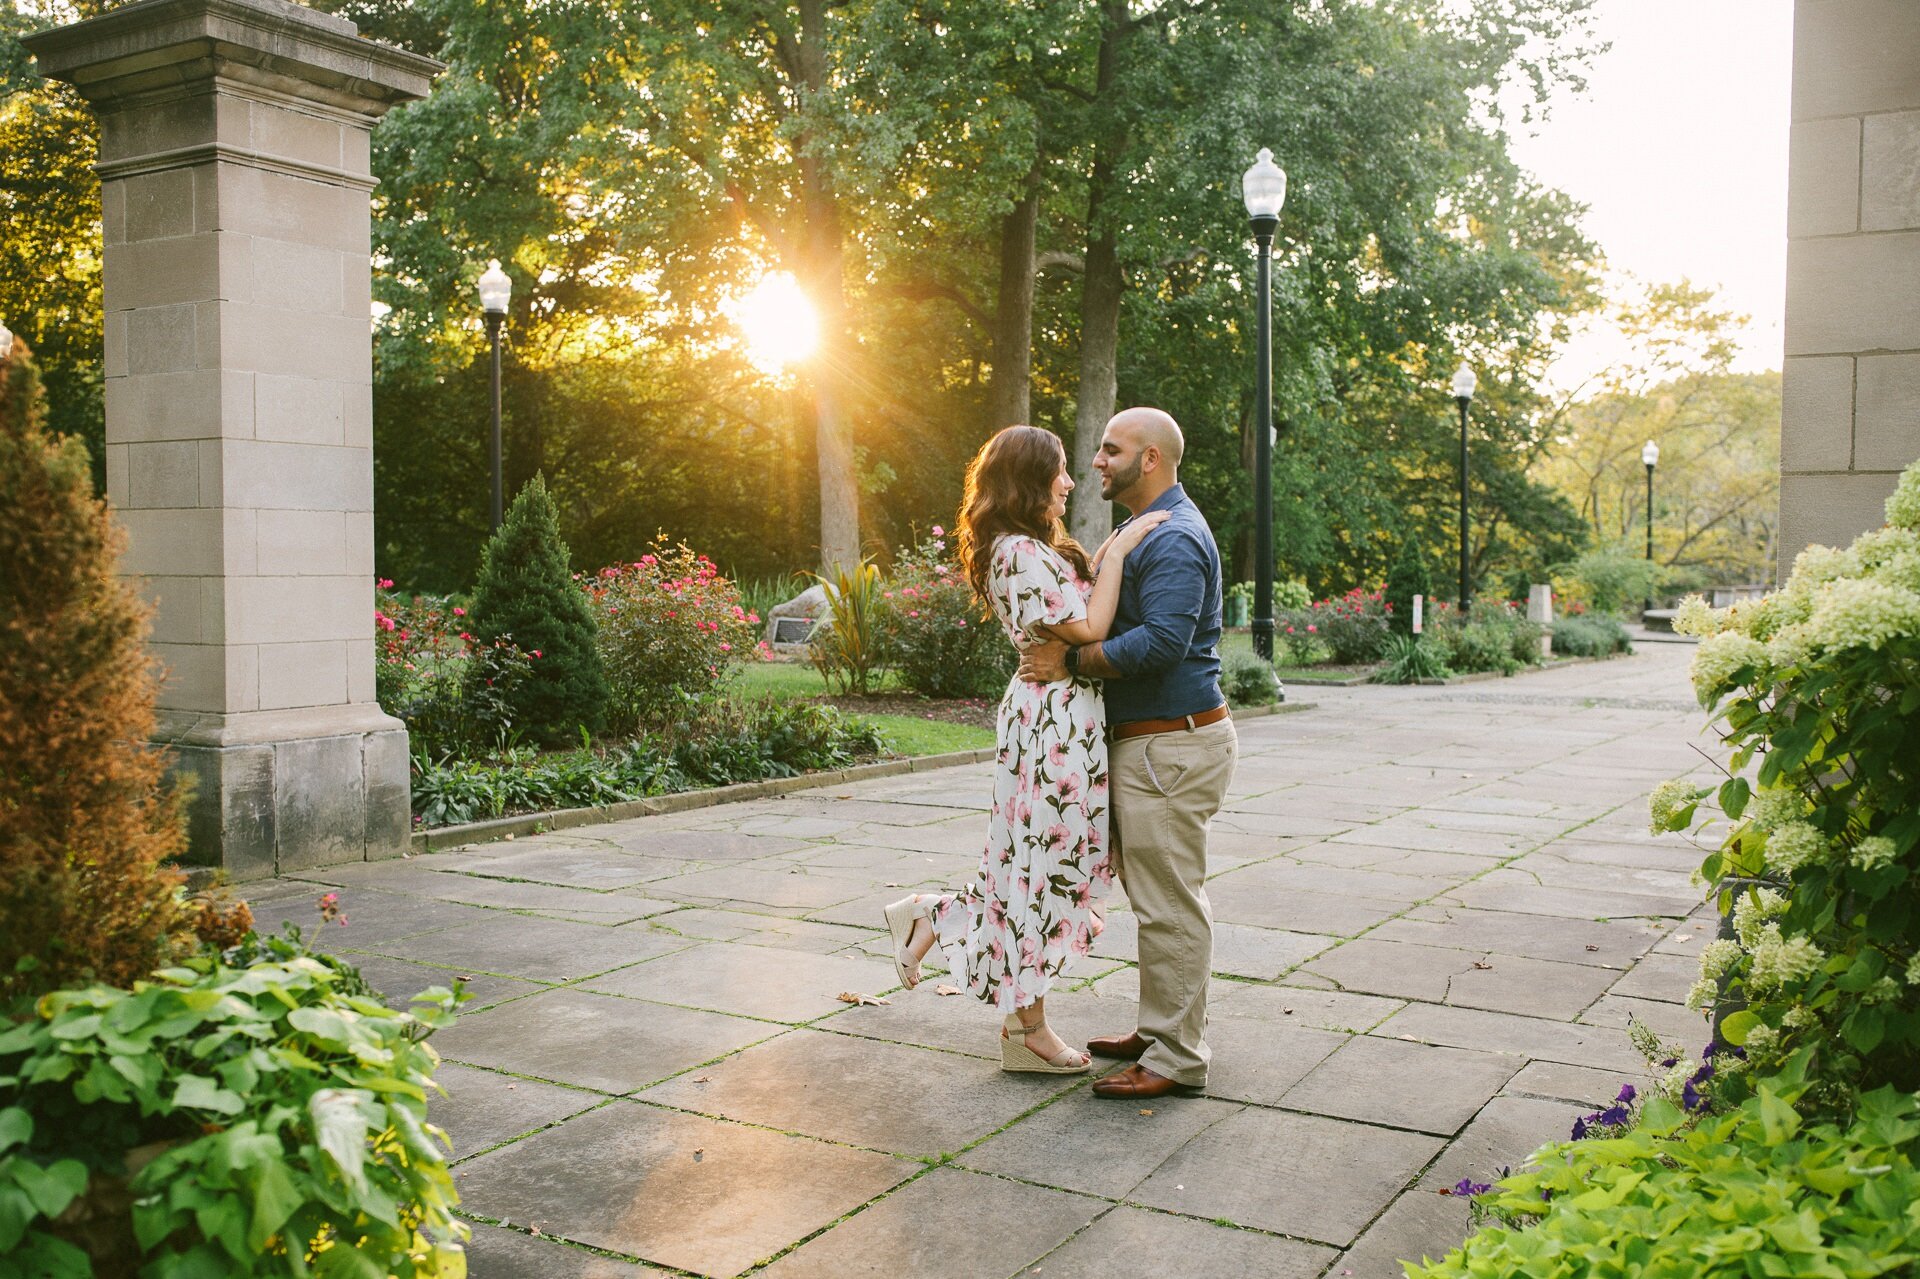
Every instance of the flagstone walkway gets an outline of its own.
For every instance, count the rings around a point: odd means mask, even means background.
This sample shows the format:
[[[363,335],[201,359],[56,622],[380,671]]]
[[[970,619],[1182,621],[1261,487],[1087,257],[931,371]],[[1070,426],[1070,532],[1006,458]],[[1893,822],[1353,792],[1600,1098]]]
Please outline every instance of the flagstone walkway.
[[[1680,645],[1646,645],[1636,657],[1491,682],[1444,687],[1298,690],[1317,710],[1242,722],[1239,772],[1214,834],[1211,896],[1217,920],[1208,1096],[1141,1106],[1092,1098],[1084,1077],[1007,1076],[997,1069],[996,1018],[968,998],[895,990],[879,907],[908,889],[960,884],[977,859],[991,783],[987,765],[913,775],[301,876],[256,887],[261,923],[308,922],[322,885],[340,888],[350,923],[323,934],[395,998],[463,974],[475,996],[456,1026],[435,1037],[450,1098],[435,1107],[453,1142],[476,1279],[578,1279],[663,1273],[830,1277],[1399,1276],[1398,1258],[1440,1254],[1464,1235],[1467,1206],[1438,1189],[1515,1163],[1642,1071],[1623,1030],[1629,1015],[1698,1047],[1706,1029],[1679,1004],[1712,923],[1688,877],[1700,854],[1679,838],[1647,835],[1645,796],[1660,779],[1709,769]],[[1132,1028],[1137,986],[1130,915],[1120,911],[1072,988],[1049,1003],[1068,1039]]]

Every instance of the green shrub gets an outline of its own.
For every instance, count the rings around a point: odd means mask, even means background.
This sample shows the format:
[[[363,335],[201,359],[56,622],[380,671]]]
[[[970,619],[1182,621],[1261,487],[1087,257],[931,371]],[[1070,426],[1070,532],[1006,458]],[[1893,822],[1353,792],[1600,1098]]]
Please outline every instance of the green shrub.
[[[1463,621],[1458,613],[1449,610],[1437,612],[1433,623],[1425,631],[1444,663],[1455,673],[1497,672],[1509,675],[1525,666],[1539,664],[1542,628],[1527,619],[1514,604],[1482,601],[1474,607]]]
[[[850,718],[820,704],[754,699],[739,701],[712,696],[684,698],[663,716],[656,731],[617,748],[544,753],[525,748],[508,749],[486,757],[438,759],[415,755],[412,795],[416,819],[427,828],[498,818],[507,815],[622,803],[654,795],[838,768],[883,754],[885,746],[869,722]]]
[[[634,563],[608,566],[583,583],[597,618],[597,642],[609,689],[608,727],[625,734],[671,710],[683,697],[703,695],[721,684],[736,665],[753,653],[760,617],[742,604],[738,589],[706,558],[683,544],[670,544],[662,537]]]
[[[890,580],[881,594],[886,603],[882,623],[885,661],[901,685],[928,696],[945,698],[998,697],[1006,688],[1016,664],[1016,654],[998,622],[983,611],[961,569],[949,558],[942,530],[936,525],[933,536],[898,552]]]
[[[1416,595],[1430,598],[1432,594],[1431,582],[1425,557],[1417,540],[1410,537],[1403,537],[1399,553],[1388,574],[1385,591],[1389,627],[1396,634],[1404,636],[1412,635],[1413,600]]]
[[[1552,627],[1552,646],[1555,653],[1569,656],[1601,657],[1633,652],[1626,626],[1612,615],[1588,613],[1561,617]]]
[[[450,1214],[456,1195],[439,1131],[427,1123],[427,1099],[438,1058],[424,1041],[431,1030],[450,1023],[457,995],[440,987],[417,996],[410,1013],[386,1009],[342,961],[308,953],[295,936],[248,941],[228,958],[202,956],[125,989],[97,987],[49,993],[0,1036],[0,1272],[25,1275],[290,1276],[311,1274],[418,1277],[464,1273],[463,1226]]]
[[[1444,679],[1453,674],[1442,657],[1439,647],[1421,636],[1395,634],[1388,639],[1382,669],[1373,677],[1376,682],[1391,684],[1411,684],[1426,680]]]
[[[1721,1022],[1725,1038],[1746,1048],[1759,1074],[1804,1059],[1817,1086],[1814,1099],[1843,1115],[1854,1093],[1889,1083],[1905,1091],[1920,1087],[1920,928],[1916,928],[1916,884],[1920,882],[1920,662],[1920,462],[1908,467],[1887,505],[1888,526],[1862,535],[1845,551],[1816,546],[1801,553],[1784,588],[1763,599],[1716,611],[1690,596],[1676,618],[1676,630],[1702,636],[1690,672],[1699,701],[1712,710],[1732,755],[1716,801],[1730,822],[1726,837],[1700,868],[1706,882],[1765,880],[1772,886],[1721,889],[1722,910],[1731,910],[1739,941],[1710,944],[1692,1002],[1742,1004]],[[1712,790],[1678,778],[1655,789],[1650,806],[1655,831],[1685,829]]]
[[[1855,1120],[1843,1125],[1808,1125],[1779,1083],[1762,1083],[1755,1095],[1724,1116],[1689,1116],[1662,1098],[1647,1103],[1638,1126],[1622,1135],[1549,1145],[1532,1158],[1537,1167],[1488,1186],[1466,1183],[1453,1190],[1474,1195],[1475,1212],[1494,1221],[1437,1264],[1407,1266],[1409,1279],[1525,1276],[1530,1279],[1731,1279],[1762,1275],[1827,1276],[1843,1279],[1910,1273],[1920,1258],[1920,1177],[1911,1160],[1920,1125],[1915,1098],[1885,1087],[1863,1097]]]
[[[1556,598],[1564,608],[1582,607],[1599,613],[1621,613],[1638,607],[1661,586],[1665,573],[1662,567],[1623,544],[1590,549],[1554,573],[1552,582]]]
[[[1277,617],[1282,612],[1307,609],[1313,603],[1311,592],[1305,582],[1297,580],[1274,580],[1272,588],[1274,609]],[[1229,584],[1225,591],[1225,601],[1240,601],[1248,617],[1252,616],[1255,583],[1247,581]]]
[[[1280,681],[1272,665],[1252,652],[1236,650],[1226,653],[1222,661],[1221,686],[1229,704],[1234,707],[1267,706],[1281,700],[1283,693]]]
[[[1325,645],[1332,663],[1344,665],[1366,664],[1377,660],[1384,650],[1388,634],[1386,609],[1382,592],[1355,588],[1345,595],[1315,602],[1303,609],[1292,609],[1276,618],[1276,629],[1296,643],[1301,635]]]
[[[508,637],[534,659],[531,675],[509,693],[513,727],[540,743],[568,741],[583,728],[597,732],[604,715],[609,694],[596,644],[595,622],[587,599],[570,574],[567,549],[559,534],[555,509],[542,478],[537,475],[516,496],[502,525],[486,545],[467,628],[481,647]]]
[[[829,605],[826,617],[816,626],[810,638],[809,651],[814,664],[826,680],[841,693],[865,695],[883,670],[887,605],[878,568],[864,559],[858,567],[834,566],[831,577],[816,577],[826,589]]]

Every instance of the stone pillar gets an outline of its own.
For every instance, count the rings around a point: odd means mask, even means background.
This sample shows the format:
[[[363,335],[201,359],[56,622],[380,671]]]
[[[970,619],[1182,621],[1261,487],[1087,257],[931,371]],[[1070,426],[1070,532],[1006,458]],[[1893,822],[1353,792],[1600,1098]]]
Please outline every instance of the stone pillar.
[[[1811,542],[1842,546],[1884,521],[1882,506],[1902,468],[1920,456],[1920,0],[1797,0],[1795,14],[1781,463],[1780,576],[1784,578],[1798,552]]]
[[[411,829],[405,726],[379,709],[374,693],[370,281],[370,127],[391,105],[425,96],[439,63],[360,39],[353,23],[280,0],[146,0],[26,40],[43,74],[74,83],[99,116],[104,242],[107,491],[130,535],[124,568],[157,605],[152,647],[169,672],[159,700],[161,735],[194,785],[189,856],[240,879],[403,852]]]

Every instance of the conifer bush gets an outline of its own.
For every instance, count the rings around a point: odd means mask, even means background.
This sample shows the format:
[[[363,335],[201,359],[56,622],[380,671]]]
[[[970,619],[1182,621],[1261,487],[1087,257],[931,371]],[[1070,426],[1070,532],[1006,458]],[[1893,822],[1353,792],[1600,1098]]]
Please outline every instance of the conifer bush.
[[[476,644],[485,647],[507,638],[534,659],[529,675],[507,693],[512,729],[545,744],[577,740],[582,730],[597,732],[605,714],[609,691],[596,641],[596,625],[588,599],[570,575],[568,549],[560,535],[555,507],[541,476],[536,475],[515,498],[502,525],[486,546],[467,624]]]
[[[158,674],[145,648],[149,610],[114,570],[124,536],[94,492],[87,451],[79,438],[53,439],[44,431],[39,380],[25,345],[17,341],[0,367],[0,1004],[91,981],[124,986],[170,961],[187,928],[176,904],[177,874],[165,865],[184,845],[179,796],[162,787],[165,757],[151,745]]]

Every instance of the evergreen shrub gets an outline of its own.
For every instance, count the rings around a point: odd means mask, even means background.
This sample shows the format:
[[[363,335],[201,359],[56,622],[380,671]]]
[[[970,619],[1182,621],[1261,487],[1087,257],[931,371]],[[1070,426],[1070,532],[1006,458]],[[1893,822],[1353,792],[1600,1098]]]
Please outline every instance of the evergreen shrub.
[[[609,692],[597,643],[595,620],[589,602],[569,571],[569,554],[558,528],[557,513],[542,477],[537,474],[516,496],[501,527],[487,543],[467,625],[476,643],[490,647],[505,637],[534,659],[530,674],[507,694],[513,728],[535,741],[549,743],[576,740],[581,731],[597,732],[605,716]]]
[[[165,758],[152,746],[157,672],[146,647],[149,611],[115,569],[124,539],[105,502],[95,499],[88,454],[79,438],[51,439],[42,427],[42,395],[26,344],[17,340],[0,369],[0,1003],[90,981],[125,985],[165,963],[189,937],[175,900],[180,876],[165,865],[185,844],[178,794],[162,788]]]
[[[1426,560],[1416,539],[1405,537],[1402,541],[1399,553],[1389,572],[1385,592],[1389,628],[1397,635],[1408,636],[1412,635],[1413,597],[1419,594],[1431,605],[1432,588]],[[1422,613],[1431,614],[1431,607],[1426,607]]]
[[[1272,665],[1252,652],[1237,650],[1224,654],[1220,680],[1223,692],[1232,707],[1270,706],[1281,700],[1283,692],[1279,678]]]

